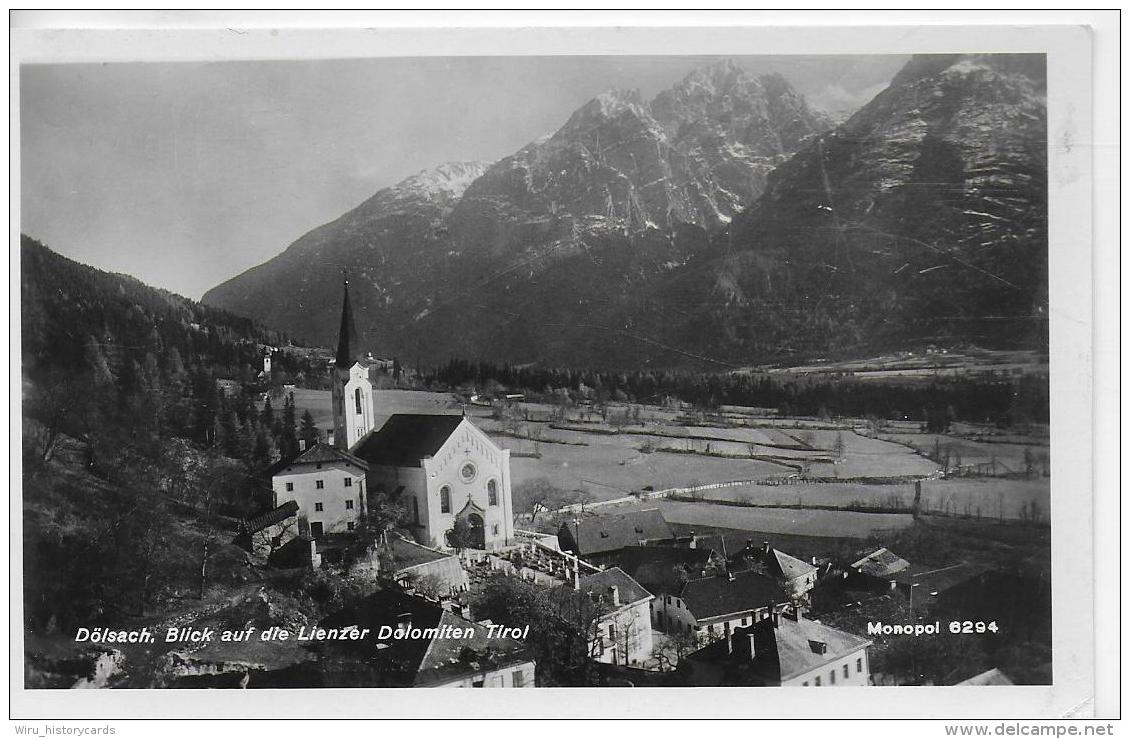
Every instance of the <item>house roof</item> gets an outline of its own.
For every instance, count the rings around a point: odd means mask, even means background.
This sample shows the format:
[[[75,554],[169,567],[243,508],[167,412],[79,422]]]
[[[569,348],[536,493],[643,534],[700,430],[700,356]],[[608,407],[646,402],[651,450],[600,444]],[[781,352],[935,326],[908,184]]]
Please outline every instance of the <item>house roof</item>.
[[[749,561],[762,563],[773,575],[791,580],[804,576],[816,570],[815,566],[805,561],[774,548],[767,542],[760,547],[756,546],[750,541],[747,546],[731,559],[736,563]]]
[[[324,443],[317,443],[312,446],[290,458],[277,462],[269,468],[268,473],[273,476],[290,467],[300,465],[343,461],[368,470],[368,466],[364,460],[355,455]]]
[[[247,534],[254,534],[272,525],[282,522],[289,518],[297,515],[299,507],[296,501],[291,500],[271,510],[252,518],[246,519],[240,522],[240,530]]]
[[[852,568],[872,577],[883,578],[888,577],[909,567],[911,564],[886,548],[881,548],[850,564]]]
[[[423,598],[385,589],[363,599],[353,606],[326,617],[319,625],[325,628],[353,626],[371,629],[367,638],[362,640],[331,643],[333,648],[350,652],[353,658],[366,662],[382,683],[373,687],[416,687],[448,681],[531,659],[522,643],[508,638],[488,638],[488,628],[458,616]],[[406,621],[411,623],[410,638],[376,639],[381,626],[388,625],[394,629]],[[470,637],[465,633],[458,638],[444,632],[447,626],[471,632]]]
[[[424,564],[452,558],[454,555],[444,553],[416,543],[399,536],[390,536],[383,546],[383,550],[392,556],[394,570],[397,572]]]
[[[808,574],[816,570],[816,567],[809,563],[775,549],[771,549],[769,553],[771,567],[787,580],[791,580]]]
[[[622,570],[650,592],[654,594],[676,594],[680,592],[687,577],[696,579],[702,577],[714,553],[712,549],[671,547],[641,546],[637,545],[623,548],[615,556],[614,561]]]
[[[638,545],[643,540],[668,540],[674,538],[674,534],[659,509],[642,510],[580,518],[566,523],[563,527],[574,543],[578,554],[585,555],[616,551],[628,546]]]
[[[830,662],[840,659],[870,644],[871,640],[841,631],[809,619],[781,617],[772,631],[777,650],[781,680],[786,680]]]
[[[579,582],[579,589],[590,594],[595,597],[601,596],[609,600],[612,587],[617,587],[621,605],[628,605],[654,596],[644,588],[635,580],[618,567],[613,567],[603,571],[582,577]]]
[[[388,419],[381,429],[369,435],[353,451],[371,465],[403,467],[419,467],[423,458],[434,456],[465,418],[459,415],[416,414],[395,414]]]
[[[994,668],[974,676],[956,684],[960,686],[975,686],[1014,685],[1014,682],[998,668]]]
[[[732,579],[725,575],[719,575],[687,581],[679,595],[697,620],[709,619],[718,616],[744,612],[788,602],[788,597],[773,578],[753,570],[733,573]]]

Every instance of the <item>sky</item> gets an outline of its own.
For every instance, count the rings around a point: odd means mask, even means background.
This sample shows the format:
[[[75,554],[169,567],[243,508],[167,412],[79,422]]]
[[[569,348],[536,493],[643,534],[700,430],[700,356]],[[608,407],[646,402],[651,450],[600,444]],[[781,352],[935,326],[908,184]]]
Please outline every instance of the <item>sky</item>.
[[[496,161],[563,124],[574,110],[607,89],[637,89],[648,99],[719,57],[556,56],[552,57],[407,57],[355,60],[332,60],[26,65],[20,69],[21,231],[72,259],[106,270],[131,274],[145,282],[196,299],[210,288],[278,254],[307,231],[340,216],[382,188],[447,161]],[[847,113],[861,106],[886,86],[907,56],[849,56],[729,57],[753,73],[780,72],[818,109]]]

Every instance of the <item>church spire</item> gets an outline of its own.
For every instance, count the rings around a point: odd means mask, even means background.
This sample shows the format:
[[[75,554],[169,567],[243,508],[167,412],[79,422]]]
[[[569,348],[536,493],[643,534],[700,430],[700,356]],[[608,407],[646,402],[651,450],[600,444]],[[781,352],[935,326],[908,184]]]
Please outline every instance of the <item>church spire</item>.
[[[335,365],[338,369],[347,369],[353,365],[356,360],[359,344],[353,318],[350,302],[347,276],[343,275],[344,281],[343,289],[344,293],[338,344]]]

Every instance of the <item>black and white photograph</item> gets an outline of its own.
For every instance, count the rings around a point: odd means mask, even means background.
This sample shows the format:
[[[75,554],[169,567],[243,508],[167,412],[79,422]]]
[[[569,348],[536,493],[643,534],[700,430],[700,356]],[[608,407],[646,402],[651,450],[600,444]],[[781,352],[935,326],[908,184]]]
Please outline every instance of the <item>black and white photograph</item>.
[[[298,689],[507,688],[504,706],[535,700],[539,689],[597,688],[604,702],[656,693],[690,708],[699,689],[738,688],[752,713],[839,700],[897,702],[925,687],[997,716],[1004,696],[1093,690],[1089,654],[1063,645],[1069,601],[1090,614],[1091,567],[1090,388],[1056,336],[1090,291],[1063,296],[1064,261],[1090,268],[1089,202],[1056,198],[1090,166],[1070,159],[1090,114],[1058,105],[1070,57],[1000,32],[1000,45],[973,49],[931,41],[821,46],[801,31],[781,29],[776,43],[700,43],[697,53],[649,47],[452,51],[403,38],[392,46],[302,42],[300,54],[182,54],[161,57],[159,33],[135,55],[99,57],[99,44],[25,55],[13,64],[13,258],[12,443],[13,689],[64,703],[80,689],[171,697],[171,706],[241,688],[252,699]],[[222,43],[278,43],[276,31],[258,30]],[[1071,707],[1046,698],[1039,715],[1062,718]]]

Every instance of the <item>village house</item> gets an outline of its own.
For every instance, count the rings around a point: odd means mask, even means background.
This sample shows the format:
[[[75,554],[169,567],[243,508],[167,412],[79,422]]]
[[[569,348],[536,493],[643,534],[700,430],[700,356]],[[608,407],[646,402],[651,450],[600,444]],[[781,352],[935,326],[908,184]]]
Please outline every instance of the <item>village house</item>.
[[[651,623],[651,606],[654,596],[617,566],[606,570],[579,578],[578,589],[599,604],[603,612],[594,625],[595,636],[589,652],[596,661],[613,665],[636,666],[641,665],[651,657],[653,646]]]
[[[738,628],[725,639],[717,641],[685,657],[678,666],[688,684],[695,686],[797,686],[801,687],[866,686],[870,684],[870,669],[867,651],[872,642],[803,617],[798,609],[785,614],[774,614],[748,626]]]
[[[318,666],[325,676],[320,685],[327,686],[488,688],[493,687],[535,687],[535,663],[525,644],[508,636],[499,636],[497,627],[471,621],[423,597],[394,591],[379,591],[351,607],[327,617],[318,625],[325,629],[354,627],[369,630],[364,639],[328,643]]]
[[[724,572],[686,581],[677,594],[665,594],[655,605],[657,627],[669,634],[693,634],[705,639],[729,638],[735,629],[751,625],[759,620],[784,610],[789,602],[789,597],[773,577],[753,570]]]
[[[265,560],[298,535],[298,504],[293,499],[260,515],[238,522],[234,543],[255,556]]]
[[[955,588],[961,587],[982,577],[990,569],[982,565],[960,562],[939,567],[916,565],[904,559],[886,548],[881,548],[852,563],[845,573],[846,587],[873,592],[896,591],[915,602],[924,604]]]
[[[658,542],[673,543],[676,537],[672,529],[658,509],[646,509],[589,516],[580,516],[562,525],[558,534],[561,547],[594,564],[606,564],[614,560],[617,553],[626,547]]]
[[[910,567],[910,563],[884,547],[876,550],[850,564],[847,574],[851,585],[861,586],[865,589],[880,590],[887,589],[895,574],[903,572]]]
[[[386,569],[392,579],[407,589],[435,590],[437,595],[449,595],[466,590],[469,585],[468,576],[458,556],[427,547],[399,536],[386,534],[377,546],[377,561],[382,569]]]
[[[758,548],[748,539],[746,548],[733,557],[731,565],[736,568],[743,566],[759,567],[765,572],[778,580],[788,597],[794,600],[800,600],[815,586],[819,570],[814,563],[806,562],[776,549],[767,540]]]
[[[692,579],[698,579],[725,569],[725,560],[712,549],[667,547],[663,546],[628,546],[616,553],[613,563],[656,597],[650,604],[652,625],[657,629],[666,630],[666,625],[662,619],[665,612],[661,605],[667,596],[679,597],[686,582]]]
[[[363,460],[349,453],[325,444],[316,444],[291,458],[278,462],[269,470],[276,507],[292,501],[297,505],[298,532],[318,540],[329,534],[345,534],[355,530],[367,511],[366,480],[368,466]]]

